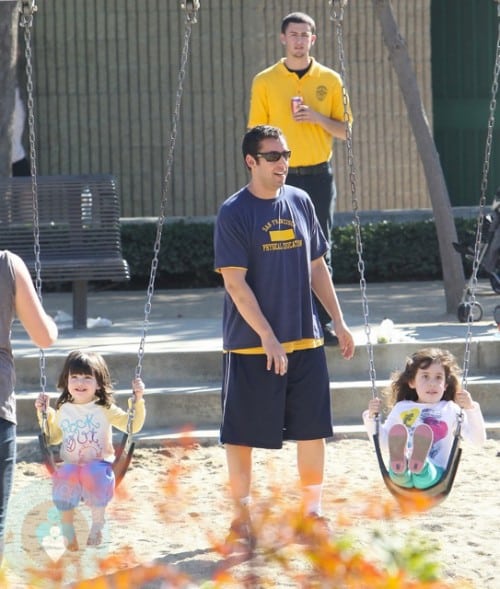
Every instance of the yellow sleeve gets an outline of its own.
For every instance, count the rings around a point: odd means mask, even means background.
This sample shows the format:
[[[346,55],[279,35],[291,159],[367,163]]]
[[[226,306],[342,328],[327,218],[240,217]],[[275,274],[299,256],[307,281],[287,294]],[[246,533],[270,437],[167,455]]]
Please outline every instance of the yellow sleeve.
[[[253,79],[251,90],[250,104],[247,129],[258,125],[269,124],[269,110],[267,94],[265,83],[258,76]]]
[[[108,419],[112,426],[124,432],[127,432],[128,416],[130,414],[114,404],[109,408],[107,409]],[[143,398],[135,402],[135,413],[132,425],[132,433],[136,433],[140,431],[144,425],[146,413],[144,400]],[[130,397],[128,402],[129,410],[132,404],[132,399]]]

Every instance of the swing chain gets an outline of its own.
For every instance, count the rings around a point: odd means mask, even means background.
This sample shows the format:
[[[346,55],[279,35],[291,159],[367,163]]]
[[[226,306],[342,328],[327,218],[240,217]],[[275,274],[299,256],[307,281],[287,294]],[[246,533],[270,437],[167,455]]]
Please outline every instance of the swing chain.
[[[467,388],[467,382],[470,360],[473,317],[473,311],[476,304],[475,294],[478,282],[477,277],[480,264],[480,252],[482,241],[482,236],[484,217],[484,211],[486,204],[486,196],[491,155],[495,122],[496,101],[496,97],[498,90],[498,82],[500,71],[500,23],[499,21],[496,49],[496,55],[494,69],[493,80],[491,88],[491,98],[489,108],[489,115],[487,127],[487,135],[485,145],[485,152],[483,164],[480,191],[479,211],[478,215],[475,241],[470,294],[467,321],[467,329],[462,382],[463,388]],[[498,15],[500,19],[500,3],[498,9]]]
[[[329,0],[330,12],[330,20],[331,20],[337,23],[343,21],[344,12],[344,8],[346,7],[348,0]]]
[[[35,269],[35,288],[39,299],[42,303],[42,286],[40,252],[39,213],[38,205],[37,164],[36,133],[35,128],[34,105],[33,62],[31,31],[33,23],[33,16],[37,8],[34,0],[28,2],[24,1],[23,7],[18,8],[21,14],[19,24],[24,30],[26,84],[27,88],[27,112],[30,168],[31,172],[32,202]],[[40,347],[39,354],[41,392],[45,393],[47,380],[45,366],[45,352]]]
[[[193,24],[197,22],[197,12],[200,8],[200,4],[199,0],[189,0],[181,3],[181,8],[186,11],[186,18],[187,22]]]
[[[135,373],[136,377],[140,377],[142,369],[142,364],[145,351],[145,345],[146,337],[149,326],[149,317],[151,312],[155,281],[158,265],[162,234],[163,227],[165,222],[166,214],[167,198],[172,170],[177,133],[183,90],[190,45],[190,39],[192,30],[191,25],[197,21],[188,10],[186,17],[186,22],[183,47],[181,57],[181,63],[178,76],[178,84],[175,103],[174,112],[172,116],[172,126],[169,144],[169,150],[166,165],[166,174],[163,181],[162,198],[160,206],[160,212],[158,217],[156,235],[153,250],[154,255],[151,264],[150,276],[147,291],[147,295],[144,310],[144,315],[143,330],[138,352],[138,361]],[[195,11],[199,8],[199,2],[185,4],[196,4]]]
[[[342,21],[344,16],[337,18],[332,11],[332,19],[335,23],[339,55],[340,73],[344,84],[342,89],[344,112],[344,120],[346,132],[346,150],[351,192],[352,209],[354,218],[353,223],[355,231],[355,236],[357,259],[357,265],[360,278],[360,288],[364,321],[364,327],[369,364],[369,373],[373,397],[377,397],[376,382],[376,374],[373,349],[371,341],[371,328],[369,320],[369,313],[367,291],[367,284],[365,276],[365,266],[363,254],[363,245],[361,233],[361,223],[359,215],[359,208],[357,196],[357,188],[352,136],[348,106],[348,97],[346,77],[346,61],[344,49]],[[347,4],[346,0],[341,0],[341,9]],[[332,6],[339,2],[329,1]]]
[[[39,9],[36,5],[36,0],[22,0],[21,4],[19,7],[19,12],[21,13],[20,22],[20,26],[25,27],[31,27],[32,25],[34,13]]]

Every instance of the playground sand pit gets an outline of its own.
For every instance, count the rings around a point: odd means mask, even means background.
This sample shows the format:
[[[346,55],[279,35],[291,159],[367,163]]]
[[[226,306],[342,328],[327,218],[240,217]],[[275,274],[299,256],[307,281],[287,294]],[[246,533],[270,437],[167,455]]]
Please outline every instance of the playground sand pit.
[[[83,505],[78,508],[76,517],[79,552],[68,552],[58,536],[57,516],[51,504],[51,483],[44,466],[35,459],[18,462],[7,522],[5,579],[2,586],[19,588],[34,587],[63,587],[80,580],[104,575],[135,574],[135,581],[129,585],[98,585],[156,589],[171,587],[199,587],[223,571],[228,574],[220,587],[244,587],[244,578],[253,577],[251,587],[299,587],[298,575],[308,575],[313,568],[300,545],[287,545],[265,557],[261,550],[251,559],[222,554],[219,549],[231,521],[231,507],[228,497],[224,449],[216,445],[206,446],[195,445],[141,448],[139,444],[128,472],[108,509],[103,544],[97,548],[85,546],[89,523],[87,508]],[[467,580],[474,589],[498,589],[500,577],[500,441],[490,440],[480,449],[464,442],[463,456],[453,490],[444,502],[430,510],[415,514],[403,514],[382,483],[373,448],[366,439],[345,439],[328,443],[326,478],[323,499],[324,514],[332,520],[336,535],[354,534],[354,547],[377,559],[381,557],[374,548],[374,533],[385,543],[411,537],[422,543],[424,538],[436,544],[435,559],[441,563],[445,580]],[[253,509],[258,515],[273,513],[274,521],[298,504],[294,444],[288,442],[281,451],[256,450],[254,454],[254,488]],[[185,584],[170,585],[159,580],[141,581],[147,566],[152,564],[187,575]],[[54,580],[35,579],[49,569],[59,571]],[[268,547],[274,542],[263,536],[263,544]]]

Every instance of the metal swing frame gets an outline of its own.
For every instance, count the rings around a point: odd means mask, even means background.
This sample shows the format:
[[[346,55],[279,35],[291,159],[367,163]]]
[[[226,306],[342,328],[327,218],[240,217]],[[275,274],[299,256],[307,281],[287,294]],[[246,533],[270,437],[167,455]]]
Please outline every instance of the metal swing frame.
[[[142,333],[139,344],[137,365],[135,371],[135,378],[141,377],[146,341],[160,251],[163,225],[165,224],[167,199],[174,158],[174,153],[177,135],[177,129],[180,113],[184,82],[189,54],[192,25],[197,22],[197,13],[200,7],[200,0],[193,0],[180,3],[181,9],[185,11],[185,23],[184,40],[178,77],[178,84],[169,145],[169,152],[166,167],[166,173],[163,183],[162,194],[149,280],[146,296]],[[19,25],[24,28],[27,86],[27,102],[30,158],[32,185],[33,217],[34,248],[35,256],[35,284],[38,297],[42,302],[42,291],[37,184],[37,161],[34,110],[31,30],[34,15],[37,11],[36,0],[22,0],[19,6],[20,18]],[[135,396],[132,395],[128,415],[126,431],[115,448],[115,458],[112,466],[115,477],[115,486],[119,485],[126,473],[132,459],[135,446],[133,435],[133,422],[135,415]],[[49,443],[50,437],[47,410],[43,407],[41,429],[38,437],[42,460],[50,474],[54,474],[57,468],[57,462]],[[46,384],[45,355],[43,349],[39,349],[41,393],[46,393]]]
[[[355,233],[356,247],[366,342],[366,346],[369,360],[369,373],[373,398],[377,397],[375,366],[370,324],[362,240],[358,201],[356,194],[356,176],[352,143],[352,138],[347,108],[346,71],[343,37],[343,22],[344,10],[348,0],[328,0],[331,8],[330,18],[336,26],[341,75],[343,82],[344,119],[346,130],[346,145]],[[373,441],[379,467],[385,486],[403,508],[409,505],[427,510],[443,501],[451,491],[459,465],[462,453],[461,442],[461,429],[464,416],[462,409],[457,417],[454,439],[445,471],[439,481],[427,489],[406,488],[396,485],[390,477],[383,458],[380,443],[380,415],[375,416],[376,428]],[[476,305],[475,296],[480,259],[483,224],[485,213],[487,183],[492,143],[492,137],[495,119],[496,99],[500,66],[500,24],[499,24],[495,66],[492,87],[489,118],[481,185],[481,193],[477,223],[472,274],[470,281],[470,294],[467,319],[462,386],[466,389],[470,358],[470,347],[474,317],[473,311]],[[494,0],[497,4],[497,12],[500,20],[500,0]]]

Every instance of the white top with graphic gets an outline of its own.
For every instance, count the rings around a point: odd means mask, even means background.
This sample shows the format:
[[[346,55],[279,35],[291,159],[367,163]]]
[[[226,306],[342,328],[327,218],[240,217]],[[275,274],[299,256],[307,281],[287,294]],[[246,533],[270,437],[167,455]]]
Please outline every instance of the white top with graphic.
[[[128,418],[128,414],[114,403],[108,408],[93,402],[85,404],[64,403],[57,411],[52,408],[48,408],[49,443],[53,445],[61,443],[60,456],[65,463],[84,464],[96,460],[101,460],[113,462],[115,456],[112,441],[112,426],[126,433]],[[135,404],[135,413],[132,428],[133,433],[140,431],[144,424],[145,418],[145,404],[143,399],[138,399]]]
[[[406,426],[409,432],[408,441],[408,452],[411,452],[414,429],[420,424],[425,423],[432,429],[434,437],[433,444],[429,453],[429,459],[436,465],[442,468],[446,468],[454,439],[454,435],[460,408],[454,401],[441,401],[434,404],[420,403],[406,400],[395,403],[386,420],[380,427],[379,439],[381,448],[386,451],[388,447],[388,433],[394,424],[402,424]],[[479,404],[474,401],[474,408],[463,411],[463,420],[461,432],[463,438],[477,445],[484,443],[486,439],[486,431],[483,416]],[[368,433],[371,437],[375,432],[375,420],[369,418],[367,410],[363,414],[364,423]]]

